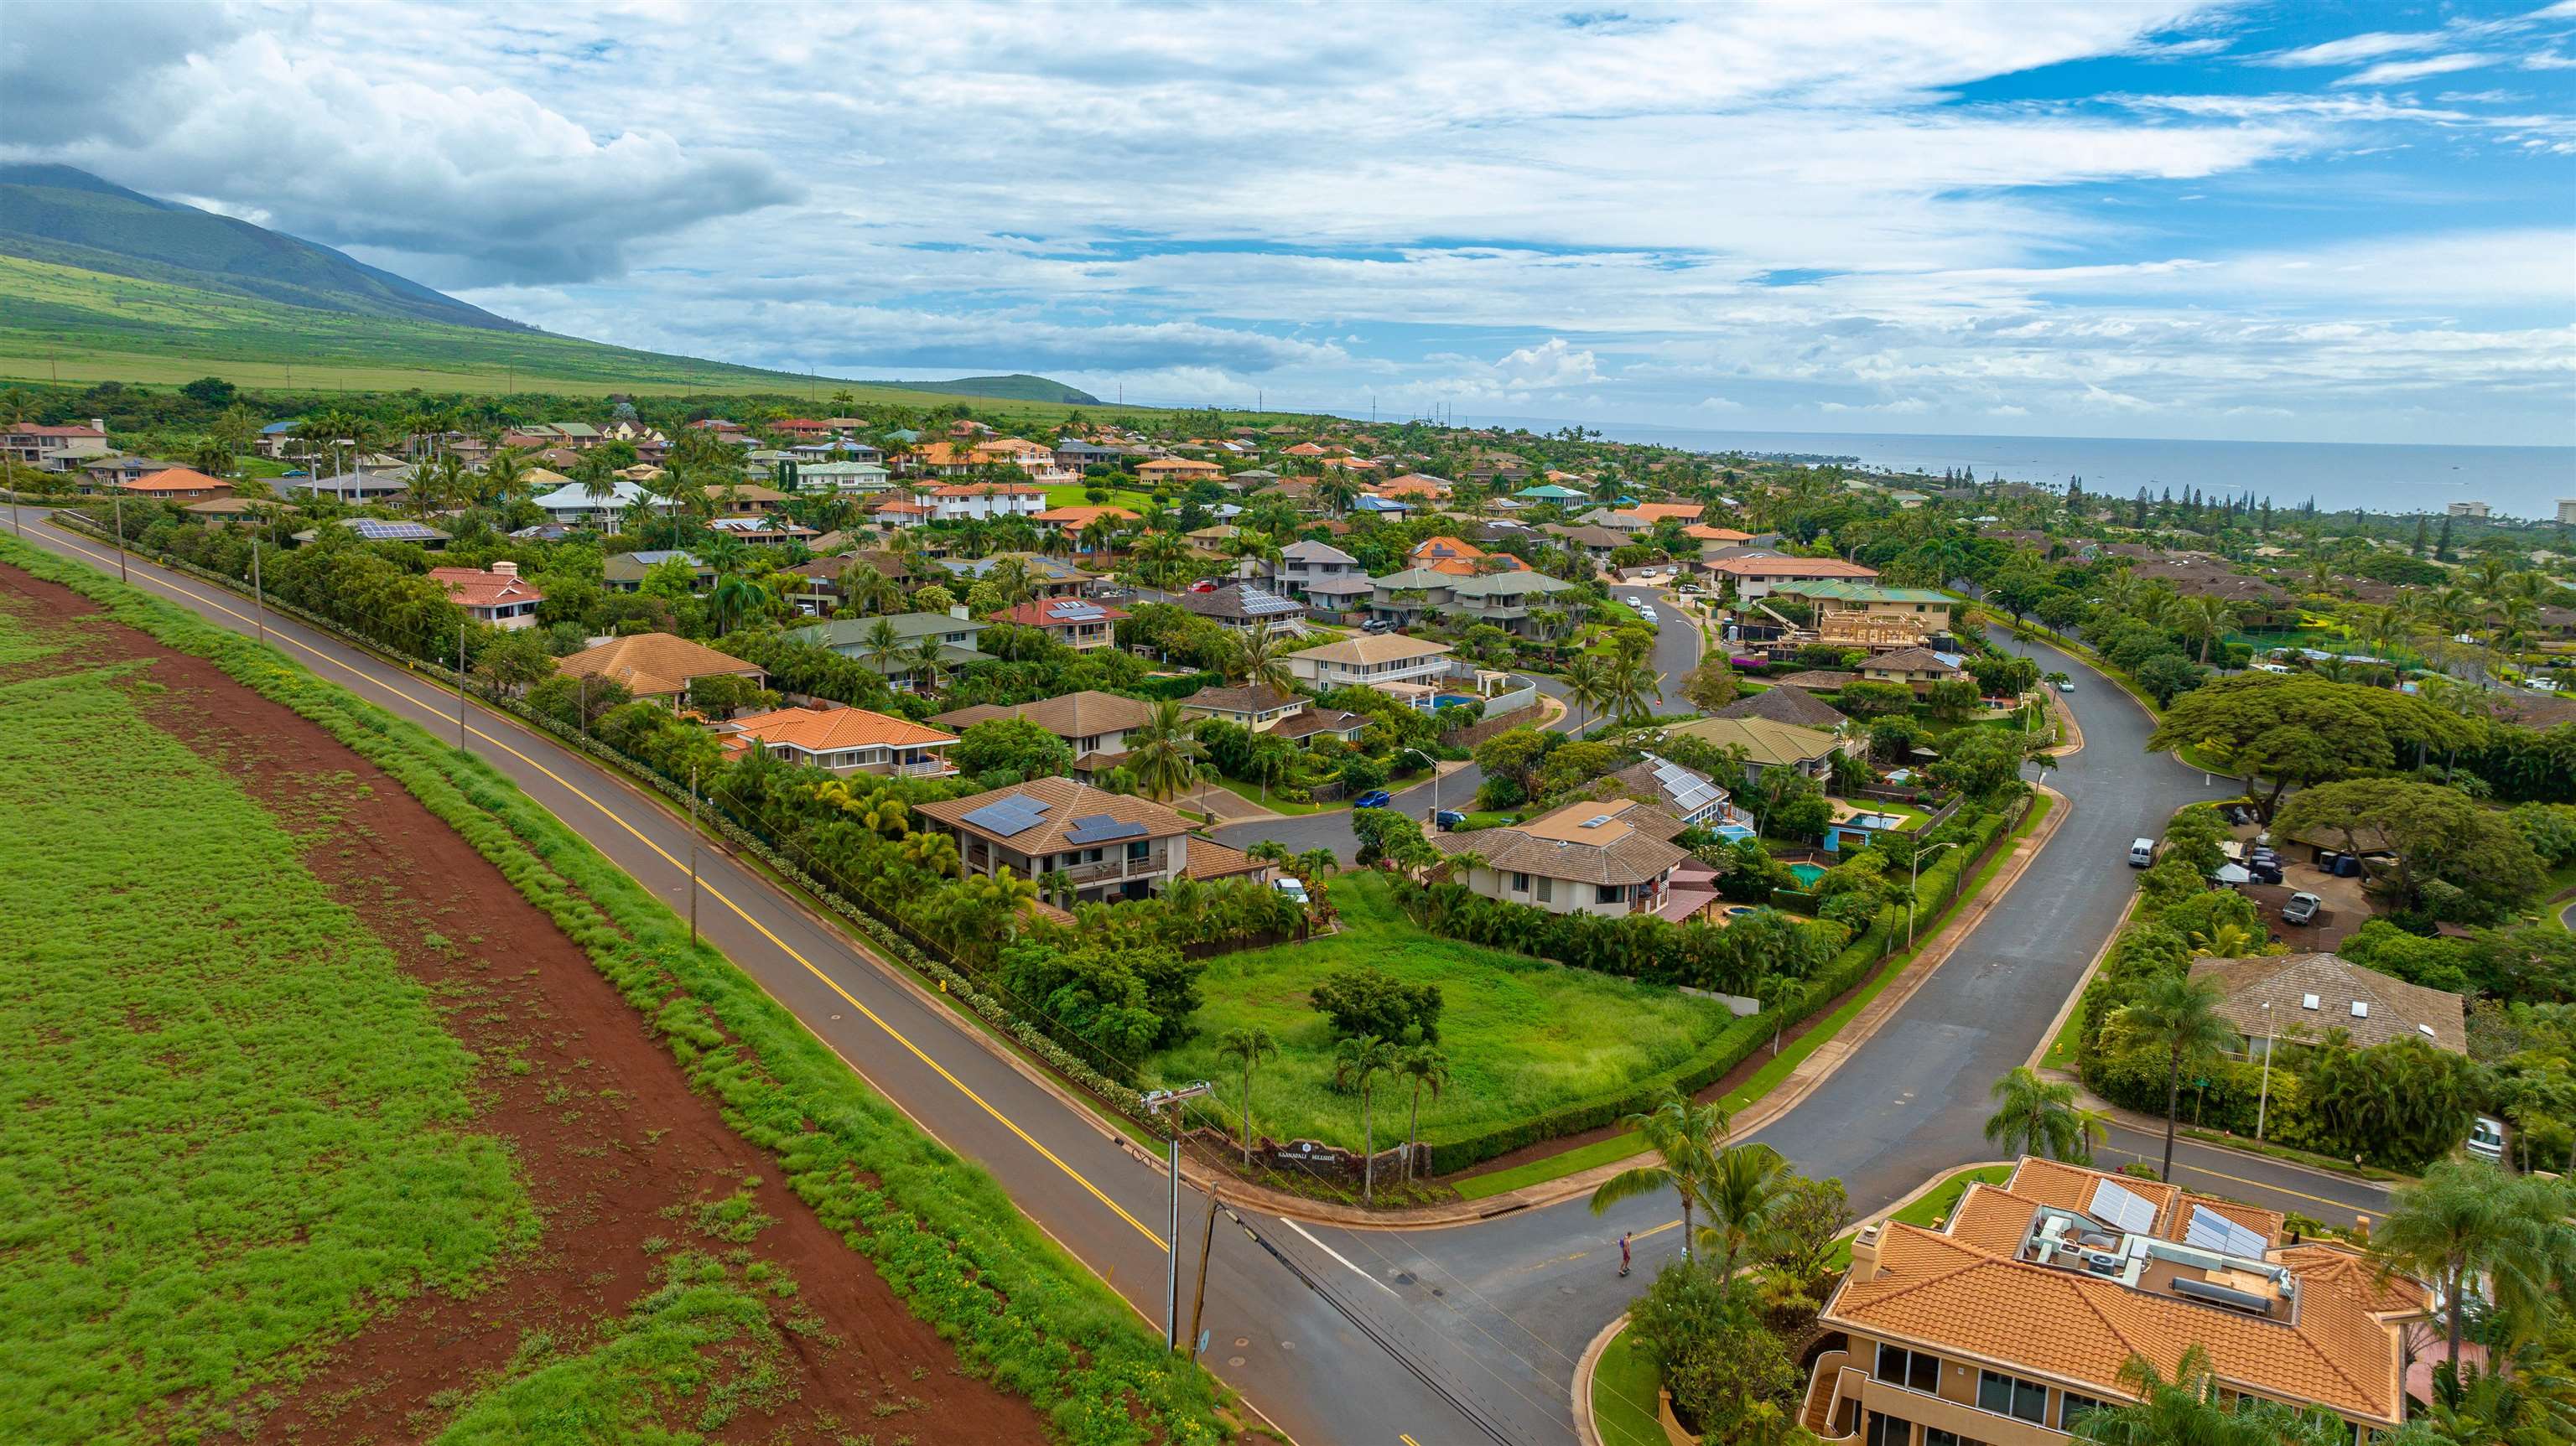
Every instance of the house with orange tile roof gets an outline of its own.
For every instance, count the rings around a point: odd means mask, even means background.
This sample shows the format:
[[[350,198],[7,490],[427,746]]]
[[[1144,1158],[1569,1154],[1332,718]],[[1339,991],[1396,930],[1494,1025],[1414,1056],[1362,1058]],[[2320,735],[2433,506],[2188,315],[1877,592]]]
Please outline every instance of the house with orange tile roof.
[[[717,724],[718,743],[730,754],[740,754],[757,746],[786,761],[818,767],[833,773],[938,777],[956,772],[945,752],[959,740],[952,734],[865,709],[842,707],[792,707]]]
[[[1754,535],[1734,529],[1693,522],[1683,528],[1685,535],[1698,541],[1726,544],[1740,544],[1750,542]]]
[[[1817,1319],[1826,1332],[1811,1367],[1801,1423],[1827,1441],[1882,1443],[1983,1442],[1995,1446],[2059,1446],[2086,1412],[2134,1399],[2119,1373],[2135,1357],[2172,1379],[2187,1349],[2206,1351],[2223,1399],[2250,1398],[2324,1409],[2350,1423],[2357,1439],[2404,1422],[2405,1328],[2429,1314],[2431,1293],[2414,1280],[2382,1277],[2363,1255],[2333,1244],[2284,1239],[2284,1217],[2272,1211],[2191,1194],[2171,1185],[2025,1156],[2003,1184],[1973,1183],[1941,1229],[1882,1221],[1855,1237],[1851,1267]]]
[[[1518,558],[1507,553],[1490,553],[1456,537],[1442,535],[1424,539],[1407,554],[1409,567],[1462,576],[1498,571],[1515,571],[1524,569],[1526,565]]]
[[[1304,458],[1314,458],[1326,456],[1329,449],[1310,441],[1297,443],[1283,449],[1283,455]]]
[[[476,622],[512,631],[537,625],[536,609],[545,595],[518,575],[518,563],[507,559],[495,562],[489,570],[458,567],[431,568],[426,576],[443,586],[451,598]]]
[[[1078,651],[1115,647],[1114,625],[1130,616],[1124,610],[1080,597],[1067,596],[1032,600],[988,615],[990,621],[1034,628],[1044,632],[1051,640]]]
[[[1779,554],[1703,558],[1697,566],[1714,581],[1734,581],[1739,598],[1746,602],[1759,600],[1781,584],[1798,582],[1873,581],[1879,576],[1877,569],[1836,558],[1795,557]]]
[[[1075,538],[1078,552],[1087,553],[1094,551],[1090,543],[1080,539],[1096,524],[1104,524],[1115,531],[1139,520],[1139,514],[1129,509],[1112,505],[1069,505],[1049,508],[1033,515],[1032,519],[1042,532],[1063,534]]]
[[[1378,496],[1402,499],[1437,500],[1450,497],[1453,485],[1446,479],[1423,473],[1407,473],[1376,484],[1372,489]]]
[[[1224,476],[1224,469],[1216,463],[1180,457],[1163,457],[1140,463],[1136,469],[1136,475],[1147,482],[1189,483],[1204,479],[1215,480]]]
[[[1045,509],[1046,497],[1044,489],[1032,483],[972,483],[941,486],[931,491],[927,499],[936,520],[964,521],[1013,516],[1033,517]]]
[[[185,466],[174,466],[116,483],[117,490],[128,495],[178,503],[194,502],[232,495],[231,484]]]
[[[89,425],[44,425],[20,422],[0,428],[0,456],[9,461],[56,472],[72,470],[87,459],[107,456],[111,450],[103,420],[96,419]]]
[[[1688,524],[1697,523],[1705,508],[1702,503],[1640,503],[1625,509],[1644,519],[1649,527],[1666,519],[1676,519]]]

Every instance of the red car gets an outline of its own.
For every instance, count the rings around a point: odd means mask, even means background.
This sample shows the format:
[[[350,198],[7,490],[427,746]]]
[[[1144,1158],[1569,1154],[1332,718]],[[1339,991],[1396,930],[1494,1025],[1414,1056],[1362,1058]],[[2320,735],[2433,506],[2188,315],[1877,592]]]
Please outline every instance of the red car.
[[[1215,581],[1202,579],[1190,585],[1187,591],[1195,594],[1215,592],[1219,586]]]

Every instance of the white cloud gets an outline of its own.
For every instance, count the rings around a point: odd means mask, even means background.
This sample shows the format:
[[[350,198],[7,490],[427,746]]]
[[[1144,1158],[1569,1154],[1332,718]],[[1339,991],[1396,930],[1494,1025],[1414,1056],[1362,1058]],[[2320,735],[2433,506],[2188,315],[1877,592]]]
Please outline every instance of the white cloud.
[[[2255,58],[2255,64],[2285,68],[2334,66],[2376,59],[2383,56],[2425,50],[2442,44],[2447,37],[2444,31],[2407,33],[2372,32]]]
[[[2337,80],[2333,84],[2342,87],[2401,84],[2430,76],[2483,68],[2496,63],[2498,57],[2472,52],[2460,52],[2411,61],[2383,62]]]
[[[1594,351],[1573,348],[1560,337],[1552,337],[1540,345],[1518,349],[1502,357],[1495,367],[1495,381],[1509,389],[1528,389],[1589,384],[1602,378]]]
[[[1712,395],[1705,398],[1697,404],[1696,410],[1715,412],[1731,412],[1743,410],[1743,404],[1724,397]]]

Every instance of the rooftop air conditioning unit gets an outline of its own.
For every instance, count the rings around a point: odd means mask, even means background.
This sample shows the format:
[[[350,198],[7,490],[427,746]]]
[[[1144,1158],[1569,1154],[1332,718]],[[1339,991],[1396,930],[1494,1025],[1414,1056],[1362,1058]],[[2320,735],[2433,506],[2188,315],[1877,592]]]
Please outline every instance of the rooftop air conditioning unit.
[[[2084,1266],[2091,1272],[2104,1275],[2117,1275],[2122,1268],[2123,1258],[2116,1253],[2099,1251],[2088,1251],[2083,1254]]]

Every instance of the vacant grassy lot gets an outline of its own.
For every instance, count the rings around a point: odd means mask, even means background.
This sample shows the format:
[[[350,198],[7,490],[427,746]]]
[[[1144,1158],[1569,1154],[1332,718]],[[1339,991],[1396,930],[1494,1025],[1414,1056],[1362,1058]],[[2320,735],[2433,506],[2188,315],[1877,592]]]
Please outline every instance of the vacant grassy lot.
[[[1423,1138],[1437,1142],[1615,1089],[1686,1059],[1733,1022],[1728,1010],[1707,1000],[1429,935],[1400,914],[1380,876],[1354,873],[1331,881],[1332,899],[1343,912],[1343,930],[1325,939],[1214,958],[1205,972],[1199,1035],[1148,1062],[1160,1082],[1212,1080],[1230,1118],[1240,1110],[1240,1073],[1217,1060],[1214,1045],[1226,1030],[1243,1024],[1264,1026],[1281,1041],[1280,1057],[1262,1064],[1254,1083],[1254,1126],[1279,1138],[1311,1137],[1357,1147],[1362,1141],[1357,1097],[1330,1089],[1333,1043],[1326,1021],[1307,1003],[1310,989],[1332,972],[1365,964],[1379,966],[1403,982],[1439,984],[1445,1001],[1438,1041],[1455,1077],[1440,1101],[1423,1103]],[[1376,1133],[1380,1147],[1401,1136],[1405,1098],[1391,1087],[1379,1096]]]
[[[0,610],[0,658],[62,669],[0,685],[0,815],[11,822],[0,875],[12,905],[0,913],[0,1151],[0,1310],[11,1347],[0,1380],[0,1440],[89,1440],[221,1426],[228,1401],[377,1307],[431,1287],[458,1287],[537,1234],[537,1219],[500,1141],[472,1131],[474,1061],[390,951],[303,866],[304,847],[222,771],[140,716],[134,696],[157,688],[136,664],[83,665],[65,640],[41,638]]]

